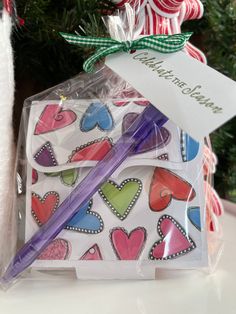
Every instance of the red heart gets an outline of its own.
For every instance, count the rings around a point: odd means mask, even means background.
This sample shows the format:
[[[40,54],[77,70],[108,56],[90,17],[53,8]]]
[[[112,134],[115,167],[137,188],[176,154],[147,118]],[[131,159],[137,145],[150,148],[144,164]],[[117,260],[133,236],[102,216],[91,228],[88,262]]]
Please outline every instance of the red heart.
[[[72,154],[69,159],[70,162],[75,162],[87,160],[88,161],[98,161],[102,160],[112,147],[112,143],[110,139],[106,138],[107,139],[101,139],[76,149],[76,150],[72,152]]]
[[[34,218],[38,224],[40,226],[48,221],[49,217],[50,218],[57,208],[59,204],[59,196],[57,192],[52,191],[47,193],[46,193],[44,197],[42,198],[37,194],[36,193],[32,193],[32,213],[34,217]]]
[[[69,256],[71,251],[71,247],[70,243],[66,240],[58,238],[58,239],[52,241],[48,246],[42,253],[38,258],[40,260],[64,260],[68,259]]]
[[[35,128],[34,134],[37,135],[46,133],[54,131],[65,127],[68,126],[74,122],[77,118],[76,114],[73,111],[69,110],[63,110],[61,105],[55,104],[50,104],[45,107],[43,111]]]
[[[165,260],[174,258],[179,257],[188,253],[197,247],[196,246],[193,240],[186,233],[182,226],[172,217],[168,215],[163,215],[160,219],[158,223],[158,232],[162,240],[157,241],[153,246],[151,250],[149,255],[150,259],[154,260]]]
[[[196,194],[191,184],[186,181],[182,178],[170,171],[166,169],[157,167],[155,170],[152,180],[149,197],[149,204],[152,211],[161,211],[167,208],[173,198],[177,200],[184,201],[191,201],[195,198]]]
[[[143,249],[146,239],[146,231],[144,228],[138,227],[128,234],[129,233],[125,230],[121,228],[117,228],[112,230],[111,235],[111,240],[113,248],[119,260],[137,260],[139,257]]]

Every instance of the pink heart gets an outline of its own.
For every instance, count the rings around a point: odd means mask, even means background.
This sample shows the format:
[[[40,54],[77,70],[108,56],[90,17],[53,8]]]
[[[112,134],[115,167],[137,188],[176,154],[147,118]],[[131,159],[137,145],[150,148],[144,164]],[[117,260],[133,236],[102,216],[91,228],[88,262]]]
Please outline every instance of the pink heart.
[[[99,248],[97,244],[96,244],[90,248],[90,249],[86,251],[82,257],[81,256],[80,260],[101,260],[103,259]]]
[[[38,258],[40,260],[67,260],[71,252],[71,247],[70,243],[66,240],[58,238],[54,240],[48,245],[48,246],[42,253]]]
[[[33,169],[32,170],[32,184],[36,184],[38,181],[38,174],[37,170]]]
[[[141,106],[147,106],[151,103],[147,100],[141,100],[143,101],[139,100],[141,101],[134,101],[135,104]]]
[[[70,110],[63,110],[62,106],[61,106],[57,104],[50,104],[45,107],[41,115],[35,128],[34,134],[37,135],[46,133],[54,131],[63,128],[72,124],[77,118],[76,114],[72,111]]]
[[[122,107],[128,105],[129,103],[129,101],[114,101],[114,105],[118,107]]]
[[[125,229],[121,228],[116,228],[112,230],[111,235],[111,240],[113,248],[119,260],[137,260],[139,257],[143,249],[144,245],[146,241],[146,230],[143,228],[139,227],[131,231],[129,235],[128,233]]]
[[[162,240],[157,241],[153,246],[151,250],[149,255],[150,259],[155,260],[166,260],[179,257],[188,253],[197,247],[194,242],[185,231],[181,225],[172,217],[168,215],[163,215],[160,219],[158,223],[158,232]]]

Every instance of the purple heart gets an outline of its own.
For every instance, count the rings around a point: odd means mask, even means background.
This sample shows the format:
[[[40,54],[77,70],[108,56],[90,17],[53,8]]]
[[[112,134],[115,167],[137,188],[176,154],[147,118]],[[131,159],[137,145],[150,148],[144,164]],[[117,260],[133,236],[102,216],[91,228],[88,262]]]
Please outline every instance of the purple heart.
[[[163,127],[159,128],[154,124],[153,125],[153,129],[147,139],[138,146],[134,154],[141,154],[155,149],[159,149],[165,147],[169,142],[171,138],[170,132],[167,129]],[[123,134],[137,118],[140,114],[132,112],[134,113],[129,113],[124,116],[123,120],[122,129]]]
[[[56,159],[54,153],[52,146],[50,142],[46,142],[37,152],[34,157],[34,159],[38,164],[42,166],[47,167],[57,166],[58,164]]]

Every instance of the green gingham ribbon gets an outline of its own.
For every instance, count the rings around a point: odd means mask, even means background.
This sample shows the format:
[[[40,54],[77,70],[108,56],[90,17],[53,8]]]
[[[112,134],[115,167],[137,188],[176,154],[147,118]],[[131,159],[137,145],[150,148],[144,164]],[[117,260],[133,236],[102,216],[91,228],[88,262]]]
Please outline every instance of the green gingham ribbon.
[[[193,33],[186,33],[170,35],[154,35],[143,37],[139,39],[131,41],[127,41],[121,42],[111,38],[99,38],[88,36],[81,36],[65,33],[60,33],[61,35],[68,43],[77,45],[83,47],[93,47],[97,48],[97,50],[94,55],[93,55],[85,61],[83,67],[86,72],[93,72],[94,66],[98,61],[107,56],[119,52],[127,52],[135,50],[150,49],[162,53],[173,53],[182,50]]]

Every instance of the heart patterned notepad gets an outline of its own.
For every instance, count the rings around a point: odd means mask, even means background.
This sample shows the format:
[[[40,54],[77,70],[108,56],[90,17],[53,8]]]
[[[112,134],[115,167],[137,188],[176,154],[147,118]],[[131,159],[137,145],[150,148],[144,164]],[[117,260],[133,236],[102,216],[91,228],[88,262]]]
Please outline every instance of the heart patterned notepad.
[[[123,164],[84,207],[79,209],[73,218],[66,224],[65,228],[40,256],[32,267],[43,269],[76,268],[78,278],[154,278],[156,268],[189,268],[207,266],[207,246],[205,225],[205,212],[202,165],[202,146],[170,122],[160,129],[155,124],[148,139],[138,147],[136,154],[128,158]],[[144,99],[110,100],[104,103],[96,99],[82,99],[84,100],[48,101],[32,102],[27,135],[27,188],[25,237],[26,241],[52,216],[62,202],[90,171],[106,154],[148,104]]]

